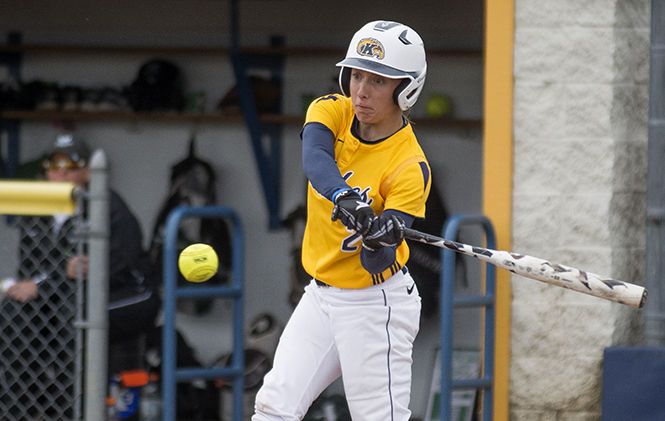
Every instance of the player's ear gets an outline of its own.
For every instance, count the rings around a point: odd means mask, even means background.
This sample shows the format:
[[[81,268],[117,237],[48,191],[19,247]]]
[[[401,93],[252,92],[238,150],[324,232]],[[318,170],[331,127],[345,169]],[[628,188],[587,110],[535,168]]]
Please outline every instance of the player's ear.
[[[350,96],[350,86],[351,68],[347,67],[342,67],[340,71],[339,78],[339,84],[342,94],[346,96]]]

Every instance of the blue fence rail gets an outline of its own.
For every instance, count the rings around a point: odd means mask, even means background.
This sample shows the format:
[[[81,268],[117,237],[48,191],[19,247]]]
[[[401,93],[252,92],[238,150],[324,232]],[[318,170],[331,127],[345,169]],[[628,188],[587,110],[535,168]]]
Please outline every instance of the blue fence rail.
[[[163,338],[162,384],[163,421],[174,421],[176,417],[176,382],[194,379],[214,379],[221,378],[233,380],[233,421],[243,420],[244,359],[243,312],[244,281],[244,237],[241,223],[236,213],[230,208],[214,206],[203,207],[178,207],[171,212],[166,223],[163,270],[164,276],[164,290],[163,311],[164,315]],[[230,366],[221,368],[176,367],[176,331],[175,321],[177,299],[194,299],[225,298],[233,301],[233,348]],[[177,251],[178,228],[183,218],[222,218],[230,222],[232,234],[232,275],[228,285],[218,286],[195,285],[182,287],[177,287]]]
[[[452,414],[452,389],[471,389],[476,388],[483,391],[483,421],[492,421],[493,395],[495,325],[496,267],[486,262],[485,290],[483,295],[454,296],[454,284],[457,252],[449,249],[442,249],[441,300],[441,379],[440,420],[451,420]],[[453,309],[463,307],[480,307],[485,309],[484,328],[484,341],[482,372],[479,378],[460,379],[453,378]],[[453,241],[457,240],[459,230],[462,225],[479,225],[484,230],[487,248],[496,248],[496,237],[492,224],[487,217],[480,215],[458,215],[451,216],[443,230],[443,238]]]

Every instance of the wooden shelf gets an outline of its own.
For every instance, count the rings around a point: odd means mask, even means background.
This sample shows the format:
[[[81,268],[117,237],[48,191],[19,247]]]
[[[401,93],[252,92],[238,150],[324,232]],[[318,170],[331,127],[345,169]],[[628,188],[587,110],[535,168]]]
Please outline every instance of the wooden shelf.
[[[227,123],[243,123],[242,115],[209,114],[170,112],[142,112],[120,111],[77,111],[39,110],[35,111],[25,110],[8,110],[0,113],[0,118],[18,120],[88,121],[133,121],[192,122]],[[264,115],[261,121],[272,122],[285,119],[283,117],[275,115]]]
[[[0,113],[0,118],[11,120],[56,121],[150,121],[173,122],[214,123],[244,123],[242,115],[181,113],[177,112],[142,112],[112,111],[55,111],[40,110],[36,111],[24,110],[7,110]],[[414,126],[433,127],[450,127],[467,128],[480,127],[483,121],[479,119],[464,119],[442,118],[438,119],[424,118],[413,118]],[[303,115],[290,115],[262,114],[259,119],[265,123],[301,124],[305,121]]]
[[[82,44],[78,45],[70,44],[2,44],[0,48],[0,53],[56,52],[61,53],[106,53],[157,54],[171,55],[176,54],[202,54],[227,55],[232,51],[229,47],[203,46],[145,46],[90,45]],[[332,55],[343,56],[346,51],[346,47],[258,47],[243,47],[238,50],[245,54],[268,55],[272,54],[279,55]],[[473,57],[482,56],[482,50],[476,49],[433,49],[427,51],[427,55],[439,56],[462,57],[466,56]]]
[[[16,120],[107,121],[146,121],[212,123],[239,123],[244,122],[241,115],[231,115],[215,113],[204,114],[169,112],[151,112],[139,113],[120,111],[40,111],[8,110],[0,112],[0,118]],[[199,46],[96,45],[82,44],[43,44],[0,44],[0,53],[27,53],[31,52],[111,54],[124,53],[173,55],[174,54],[199,54],[228,55],[231,51],[229,47]],[[330,55],[343,56],[346,50],[342,47],[244,47],[240,49],[241,53],[260,55]],[[465,128],[480,127],[483,121],[479,119],[465,119],[445,118],[439,119],[413,118],[415,125],[427,127],[454,127]],[[482,57],[482,50],[466,49],[441,49],[437,50],[428,50],[428,54],[439,56],[462,57]],[[305,116],[295,115],[285,115],[265,114],[260,117],[262,122],[293,124],[302,124]]]
[[[429,127],[452,128],[481,128],[483,123],[483,119],[479,119],[463,118],[465,119],[446,117],[440,118],[412,118],[413,125],[416,130],[420,127]]]

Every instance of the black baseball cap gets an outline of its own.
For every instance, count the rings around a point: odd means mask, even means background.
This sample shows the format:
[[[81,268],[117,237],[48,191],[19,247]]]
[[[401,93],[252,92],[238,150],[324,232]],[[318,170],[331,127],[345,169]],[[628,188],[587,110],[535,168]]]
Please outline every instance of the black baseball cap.
[[[63,154],[68,156],[72,161],[77,163],[80,167],[87,166],[90,156],[90,150],[83,140],[78,139],[70,133],[64,133],[57,136],[52,150],[49,155],[49,159],[53,157],[56,154]]]

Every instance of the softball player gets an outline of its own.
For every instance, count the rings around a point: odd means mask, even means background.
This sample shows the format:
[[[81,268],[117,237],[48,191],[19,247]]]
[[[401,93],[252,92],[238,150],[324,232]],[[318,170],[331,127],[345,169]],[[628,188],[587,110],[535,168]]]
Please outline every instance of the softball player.
[[[425,204],[431,185],[429,165],[404,114],[417,100],[426,77],[426,59],[422,39],[412,28],[396,22],[374,21],[365,25],[354,35],[344,60],[337,64],[340,69],[339,83],[343,95],[333,94],[317,98],[309,107],[302,133],[304,170],[308,180],[308,216],[302,251],[303,266],[313,278],[282,333],[273,365],[256,397],[253,421],[302,419],[311,404],[328,385],[341,375],[352,419],[362,421],[408,420],[411,380],[412,346],[419,327],[420,297],[406,266],[410,251],[403,239],[403,227],[425,216]]]

